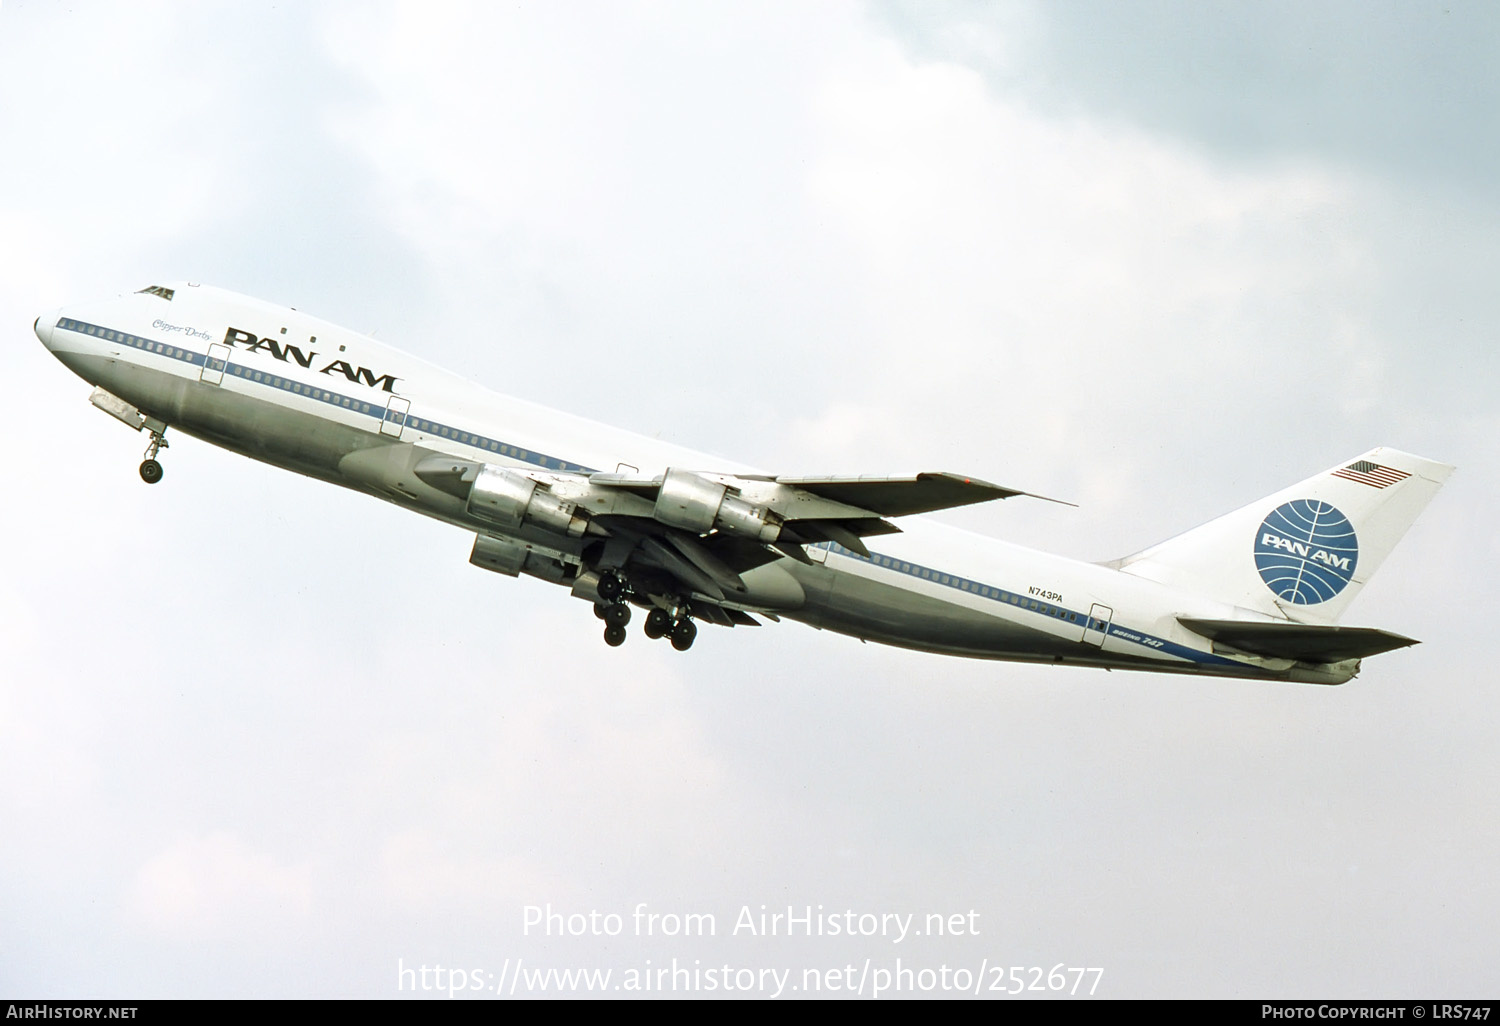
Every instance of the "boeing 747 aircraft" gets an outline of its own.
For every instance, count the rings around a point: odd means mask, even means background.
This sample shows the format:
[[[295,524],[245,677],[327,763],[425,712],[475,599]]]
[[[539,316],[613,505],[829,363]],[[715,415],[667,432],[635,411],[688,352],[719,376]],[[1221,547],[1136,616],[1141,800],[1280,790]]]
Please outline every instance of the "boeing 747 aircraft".
[[[799,476],[761,472],[494,393],[381,343],[291,309],[209,287],[178,283],[45,314],[34,323],[36,335],[60,361],[93,386],[92,404],[150,438],[140,477],[157,484],[169,428],[286,469],[370,494],[474,533],[472,564],[512,578],[523,574],[562,586],[593,605],[609,645],[620,645],[637,610],[646,635],[688,650],[699,622],[730,627],[786,618],[871,641],[968,657],[1330,684],[1351,680],[1365,657],[1416,643],[1386,630],[1336,625],[1339,618],[1453,470],[1447,465],[1390,449],[1375,449],[1195,529],[1123,559],[1097,565],[1046,554],[910,518],[917,514],[1028,493],[949,472],[887,477]]]

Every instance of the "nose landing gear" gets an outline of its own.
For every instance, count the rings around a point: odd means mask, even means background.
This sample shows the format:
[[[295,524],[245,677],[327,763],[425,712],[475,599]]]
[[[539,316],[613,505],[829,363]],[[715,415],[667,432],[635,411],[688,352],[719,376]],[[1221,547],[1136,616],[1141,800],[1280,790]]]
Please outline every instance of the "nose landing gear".
[[[166,429],[164,425],[160,430],[151,429],[151,440],[139,469],[140,476],[146,484],[157,484],[165,474],[161,464],[155,459],[160,449],[169,447],[169,442],[163,437]]]

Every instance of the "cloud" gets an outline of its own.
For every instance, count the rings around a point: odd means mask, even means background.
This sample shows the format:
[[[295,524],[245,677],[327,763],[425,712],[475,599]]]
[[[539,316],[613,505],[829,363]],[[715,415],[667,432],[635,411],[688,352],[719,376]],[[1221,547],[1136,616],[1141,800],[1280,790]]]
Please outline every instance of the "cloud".
[[[1168,488],[1171,468],[1159,456],[1181,422],[1200,424],[1194,471],[1222,483],[1243,432],[1222,417],[1217,381],[1279,407],[1264,443],[1293,446],[1375,406],[1385,384],[1386,342],[1351,297],[1369,290],[1370,246],[1356,219],[1373,194],[1365,183],[1306,161],[1241,170],[1128,125],[1046,116],[959,63],[913,60],[891,41],[865,31],[851,8],[830,7],[799,23],[788,52],[786,11],[749,23],[733,55],[719,52],[722,23],[689,19],[670,33],[611,7],[583,33],[567,18],[538,10],[426,13],[399,6],[330,42],[365,97],[342,112],[338,131],[371,163],[387,220],[441,268],[446,310],[430,333],[439,352],[479,326],[488,343],[454,353],[479,380],[509,380],[541,400],[787,470],[950,468],[1100,503],[1106,516],[1140,488]],[[557,352],[610,376],[632,374],[628,389],[598,388],[587,374],[561,393],[545,388]],[[1334,376],[1346,382],[1330,403],[1297,401]],[[639,86],[627,94],[584,84],[630,76]],[[1279,401],[1289,367],[1296,367],[1291,401]]]
[[[536,950],[520,932],[521,906],[718,912],[790,902],[915,911],[980,909],[983,937],[922,950],[938,957],[1066,951],[1108,966],[1109,994],[1229,993],[1245,979],[1366,994],[1479,979],[1496,895],[1473,884],[1493,861],[1482,622],[1493,573],[1493,218],[1463,190],[1433,191],[1310,145],[1235,148],[1077,98],[1112,75],[1058,59],[1039,72],[1032,43],[1058,28],[1045,8],[912,8],[949,47],[926,49],[863,7],[340,5],[273,13],[166,7],[141,20],[5,5],[0,79],[37,100],[0,109],[0,132],[30,159],[2,167],[0,317],[15,439],[3,613],[3,800],[14,821],[1,900],[17,911],[0,962],[22,990],[227,994],[389,994],[396,957],[476,966]],[[158,267],[268,296],[364,330],[504,392],[790,473],[955,469],[1086,503],[1078,512],[1018,498],[953,519],[1091,559],[1132,550],[1387,440],[1465,464],[1358,608],[1429,643],[1373,662],[1353,686],[1323,690],[981,663],[886,649],[788,624],[704,634],[685,656],[639,638],[607,650],[586,604],[531,579],[508,580],[468,567],[466,532],[182,438],[154,490],[133,479],[143,441],[100,414],[26,330],[43,305],[145,285]],[[870,947],[579,945],[569,954],[596,965],[634,953],[865,958]],[[48,80],[62,36],[74,42],[67,80]]]
[[[152,929],[179,939],[235,933],[287,919],[305,919],[313,912],[313,882],[310,867],[285,864],[270,854],[252,848],[231,831],[218,831],[208,834],[180,838],[150,857],[139,869],[130,898],[130,913]]]
[[[952,61],[980,70],[997,90],[1024,97],[1054,119],[1076,116],[1135,124],[1154,135],[1172,136],[1252,166],[1294,157],[1359,168],[1426,186],[1492,194],[1500,151],[1491,133],[1476,130],[1500,99],[1500,80],[1490,56],[1500,41],[1500,19],[1486,3],[1402,4],[1374,8],[1356,2],[1207,5],[1180,2],[1039,4],[914,3],[880,0],[871,6],[919,59]]]

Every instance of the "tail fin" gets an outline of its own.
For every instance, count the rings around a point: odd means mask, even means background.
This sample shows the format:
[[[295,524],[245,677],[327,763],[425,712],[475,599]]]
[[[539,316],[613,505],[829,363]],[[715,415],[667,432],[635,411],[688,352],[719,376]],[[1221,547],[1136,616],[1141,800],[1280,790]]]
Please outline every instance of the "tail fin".
[[[1361,587],[1370,579],[1454,469],[1450,466],[1387,448],[1380,448],[1111,565],[1128,573],[1251,610],[1304,623],[1329,624],[1336,622]]]

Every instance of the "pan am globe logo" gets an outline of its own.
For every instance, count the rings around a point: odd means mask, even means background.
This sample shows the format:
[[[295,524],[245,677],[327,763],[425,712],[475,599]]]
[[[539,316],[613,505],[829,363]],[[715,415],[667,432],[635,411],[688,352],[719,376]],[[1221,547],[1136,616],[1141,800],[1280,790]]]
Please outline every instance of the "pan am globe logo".
[[[1317,604],[1333,598],[1347,586],[1357,566],[1358,548],[1354,526],[1337,508],[1320,500],[1302,499],[1283,504],[1266,517],[1258,531],[1254,548],[1255,565],[1267,587],[1281,599],[1300,605]]]

